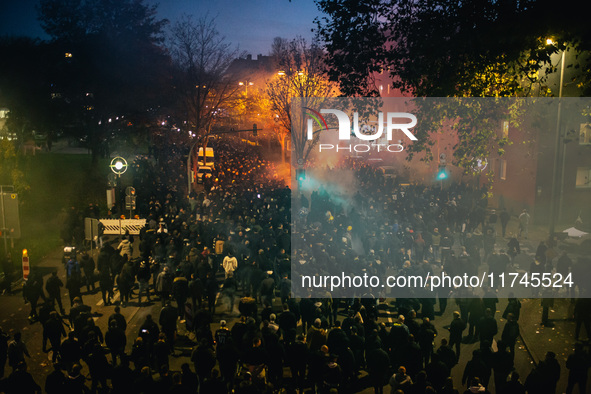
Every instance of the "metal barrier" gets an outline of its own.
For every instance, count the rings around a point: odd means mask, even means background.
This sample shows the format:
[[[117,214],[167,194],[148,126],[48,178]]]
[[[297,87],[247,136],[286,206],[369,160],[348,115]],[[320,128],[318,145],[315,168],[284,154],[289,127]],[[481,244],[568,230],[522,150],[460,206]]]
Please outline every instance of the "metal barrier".
[[[144,227],[146,222],[145,219],[100,219],[101,224],[104,226],[104,235],[123,235],[128,229],[130,234],[137,235],[139,234],[141,229]]]

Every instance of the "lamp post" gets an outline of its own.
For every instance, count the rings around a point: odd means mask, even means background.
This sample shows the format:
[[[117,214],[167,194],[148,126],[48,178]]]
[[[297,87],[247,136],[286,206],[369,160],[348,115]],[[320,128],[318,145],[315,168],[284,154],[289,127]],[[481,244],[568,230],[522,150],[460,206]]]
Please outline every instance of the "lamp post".
[[[244,81],[246,82],[239,82],[238,85],[240,86],[244,86],[245,88],[245,96],[248,97],[248,86],[253,86],[254,84],[255,83],[248,81]]]
[[[118,211],[119,215],[122,211],[120,201],[121,197],[120,186],[120,176],[126,172],[128,166],[127,162],[124,158],[117,156],[111,160],[109,167],[112,171],[117,177],[117,183],[116,181],[117,186],[116,191],[117,195],[116,198]]]
[[[560,133],[562,98],[563,80],[564,76],[565,58],[566,50],[562,50],[561,59],[561,64],[559,92],[559,99],[557,113],[555,144],[553,171],[551,194],[551,210],[549,230],[550,236],[553,237],[555,229],[557,212],[557,197],[558,183],[564,181],[558,179],[559,175],[559,168],[560,145],[562,141]],[[553,45],[554,43],[551,38],[546,40],[547,45]]]

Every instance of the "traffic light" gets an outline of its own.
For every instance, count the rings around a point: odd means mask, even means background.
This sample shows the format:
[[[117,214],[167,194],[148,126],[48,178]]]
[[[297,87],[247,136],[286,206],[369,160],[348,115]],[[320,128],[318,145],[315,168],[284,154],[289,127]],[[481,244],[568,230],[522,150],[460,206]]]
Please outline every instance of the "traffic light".
[[[442,181],[448,178],[449,175],[445,166],[441,166],[441,164],[438,169],[437,176],[436,175],[437,180],[441,180]]]
[[[306,177],[305,170],[306,169],[296,169],[296,180],[300,182],[304,181]]]
[[[253,136],[257,136],[257,132],[258,132],[257,128],[257,124],[253,124]]]

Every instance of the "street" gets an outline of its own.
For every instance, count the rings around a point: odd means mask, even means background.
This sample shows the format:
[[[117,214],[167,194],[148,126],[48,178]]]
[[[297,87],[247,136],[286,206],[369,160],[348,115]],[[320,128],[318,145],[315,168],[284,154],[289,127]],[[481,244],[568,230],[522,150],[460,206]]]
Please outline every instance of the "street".
[[[564,372],[566,358],[572,350],[574,324],[566,313],[572,313],[572,307],[568,299],[557,300],[555,307],[551,311],[551,319],[555,324],[554,328],[540,326],[541,307],[538,299],[522,299],[522,308],[520,322],[522,336],[526,343],[521,338],[516,346],[515,361],[515,368],[524,382],[535,363],[543,359],[546,351],[554,350]],[[0,325],[9,333],[20,330],[31,354],[31,362],[28,362],[29,370],[35,377],[38,384],[43,385],[45,376],[52,371],[51,354],[41,353],[42,329],[38,322],[31,324],[27,319],[30,309],[29,304],[24,304],[21,291],[17,289],[13,295],[3,295],[0,299],[2,306]],[[127,350],[129,354],[136,333],[148,314],[153,315],[156,322],[162,305],[153,297],[151,305],[139,307],[136,298],[121,310],[127,321]],[[189,358],[193,345],[194,334],[187,332],[185,325],[177,321],[178,333],[175,355],[170,358],[171,371],[179,371],[182,363],[191,362]],[[83,293],[83,303],[91,306],[95,322],[104,334],[107,330],[107,319],[112,314],[119,297],[115,292],[115,305],[104,306],[97,286],[95,293]],[[453,369],[451,375],[457,388],[465,387],[462,383],[463,368],[472,356],[472,351],[479,348],[479,342],[462,345],[461,359]],[[452,312],[458,308],[453,299],[449,301],[445,313],[437,317],[433,322],[438,332],[435,349],[439,347],[442,338],[448,338],[448,332],[446,328],[452,320]],[[61,262],[62,252],[58,250],[40,263],[35,262],[35,269],[42,270],[47,275],[56,268],[61,279],[65,282],[65,271]],[[232,314],[222,313],[221,300],[218,299],[218,309],[212,325],[212,333],[219,328],[219,322],[223,317],[230,329],[239,318],[236,305]],[[396,319],[396,312],[391,304],[393,300],[387,299],[384,304],[377,306],[380,312],[378,321],[390,326]],[[523,241],[524,260],[530,253],[535,240]],[[505,308],[507,300],[502,298],[497,306],[496,314],[497,319]],[[565,391],[567,374],[563,373],[558,386],[560,392]],[[281,310],[280,299],[275,297],[273,310],[277,315]],[[69,309],[67,293],[63,293],[62,297],[66,311]],[[500,319],[498,327],[499,337],[505,323],[505,319]],[[494,393],[494,380],[491,376],[490,389]],[[289,377],[289,368],[285,368],[283,376]],[[361,391],[367,393],[374,392],[370,387]],[[340,313],[339,320],[344,319],[344,313]],[[223,279],[223,275],[218,273],[219,279]],[[360,380],[366,375],[363,371]]]

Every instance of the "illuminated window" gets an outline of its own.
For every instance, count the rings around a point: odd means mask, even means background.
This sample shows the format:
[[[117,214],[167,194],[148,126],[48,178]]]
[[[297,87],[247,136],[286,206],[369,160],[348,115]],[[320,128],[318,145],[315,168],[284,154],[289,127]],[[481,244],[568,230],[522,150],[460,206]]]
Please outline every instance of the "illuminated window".
[[[502,180],[506,180],[507,162],[505,159],[501,159],[500,162],[500,179]]]
[[[582,145],[586,145],[591,144],[591,124],[581,124],[580,127],[579,144]]]
[[[576,182],[575,187],[578,188],[591,188],[591,168],[587,167],[578,167],[577,169],[576,178]]]

